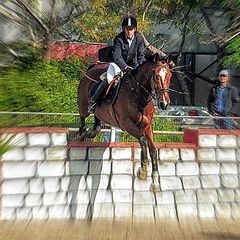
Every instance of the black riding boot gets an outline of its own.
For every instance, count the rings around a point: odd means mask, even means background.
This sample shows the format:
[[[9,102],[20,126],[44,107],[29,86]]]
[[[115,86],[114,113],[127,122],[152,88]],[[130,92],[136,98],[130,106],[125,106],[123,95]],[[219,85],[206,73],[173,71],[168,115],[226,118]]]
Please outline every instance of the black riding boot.
[[[98,88],[90,100],[88,106],[88,112],[90,113],[94,113],[97,101],[101,95],[108,85],[108,82],[106,78],[105,80],[101,82],[101,83],[98,87]]]

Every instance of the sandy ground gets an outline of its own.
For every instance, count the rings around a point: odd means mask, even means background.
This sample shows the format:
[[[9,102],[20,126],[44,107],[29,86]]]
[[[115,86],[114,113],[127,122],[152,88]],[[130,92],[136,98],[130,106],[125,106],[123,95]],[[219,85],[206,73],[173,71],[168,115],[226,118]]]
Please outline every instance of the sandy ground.
[[[65,221],[4,221],[0,221],[0,240],[47,240],[51,239],[62,240],[91,240],[96,239],[100,240],[115,239],[132,239],[136,240],[149,239],[147,240],[158,239],[180,240],[184,239],[203,240],[227,240],[240,239],[240,221],[229,220],[207,221],[192,219],[187,221],[167,221],[155,223],[134,222],[127,221],[123,222],[117,221],[119,222],[100,221],[89,223],[75,220]]]

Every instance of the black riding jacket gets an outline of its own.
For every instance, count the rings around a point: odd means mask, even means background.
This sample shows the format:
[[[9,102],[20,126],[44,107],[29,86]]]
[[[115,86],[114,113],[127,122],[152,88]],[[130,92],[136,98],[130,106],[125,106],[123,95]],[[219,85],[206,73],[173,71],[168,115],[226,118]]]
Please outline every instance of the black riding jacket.
[[[121,68],[119,69],[123,69],[127,66],[134,68],[141,64],[145,61],[144,50],[145,52],[144,40],[142,36],[139,32],[135,32],[135,35],[132,42],[131,46],[129,48],[129,44],[125,36],[125,32],[121,32],[115,37],[114,42],[113,51],[112,56],[113,54],[113,61]]]

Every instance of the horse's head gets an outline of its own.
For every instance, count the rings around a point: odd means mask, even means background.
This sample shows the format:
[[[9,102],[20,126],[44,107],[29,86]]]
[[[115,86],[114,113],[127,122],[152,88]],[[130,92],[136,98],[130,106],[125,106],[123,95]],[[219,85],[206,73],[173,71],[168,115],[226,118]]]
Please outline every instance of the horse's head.
[[[169,91],[170,81],[172,75],[169,64],[170,58],[161,58],[158,54],[154,54],[154,70],[153,77],[154,83],[153,83],[157,98],[157,102],[158,108],[163,109],[161,110],[166,110],[168,106],[170,103]]]

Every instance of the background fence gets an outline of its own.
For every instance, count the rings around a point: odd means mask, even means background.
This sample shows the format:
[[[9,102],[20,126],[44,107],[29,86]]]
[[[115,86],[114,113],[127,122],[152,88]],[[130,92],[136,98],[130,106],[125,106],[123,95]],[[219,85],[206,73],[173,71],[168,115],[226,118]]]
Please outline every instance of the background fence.
[[[70,141],[78,141],[77,137],[77,133],[79,125],[80,120],[78,114],[68,113],[52,113],[30,112],[0,112],[0,127],[64,127],[69,129],[69,137],[68,135]],[[155,142],[181,142],[183,138],[183,130],[186,128],[214,128],[214,119],[216,119],[211,116],[181,116],[159,115],[155,115],[153,120],[154,138]],[[119,129],[111,127],[103,123],[101,133],[93,140],[87,139],[87,141],[101,142],[105,141],[122,141],[126,142],[133,141],[138,141],[125,132],[123,132]],[[233,120],[235,129],[240,129],[240,117],[229,118],[231,117],[221,117],[217,119],[232,119]],[[89,128],[91,127],[94,121],[93,114],[90,117],[86,119],[86,127]]]

